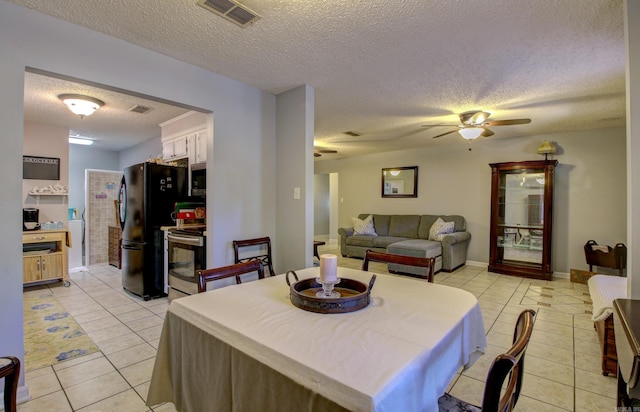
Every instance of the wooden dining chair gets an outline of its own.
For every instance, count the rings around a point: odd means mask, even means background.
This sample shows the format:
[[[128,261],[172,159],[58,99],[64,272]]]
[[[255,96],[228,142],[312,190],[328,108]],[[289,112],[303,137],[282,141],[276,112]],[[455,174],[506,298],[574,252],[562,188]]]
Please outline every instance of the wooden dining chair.
[[[411,266],[427,268],[428,272],[426,276],[420,275],[421,278],[425,279],[429,282],[433,283],[434,279],[434,274],[435,258],[426,258],[401,255],[392,254],[374,251],[372,250],[367,250],[363,261],[362,268],[363,271],[368,271],[369,263],[371,261],[390,264],[391,263]]]
[[[7,361],[9,362],[0,367],[0,378],[5,378],[4,387],[4,410],[8,412],[16,412],[17,410],[16,404],[17,392],[20,370],[20,362],[18,358],[11,356],[0,357],[0,365]]]
[[[254,260],[260,260],[265,268],[266,266],[270,272],[270,276],[275,276],[276,274],[272,266],[273,262],[272,255],[270,237],[263,237],[259,238],[242,240],[234,240],[233,242],[235,264]]]
[[[198,293],[205,292],[207,283],[231,277],[235,277],[237,285],[242,282],[240,275],[248,273],[257,272],[259,279],[264,279],[264,268],[260,260],[251,260],[253,261],[243,262],[232,265],[216,268],[197,271],[198,283]]]
[[[481,408],[465,402],[446,393],[438,400],[440,412],[472,411],[495,412],[511,412],[516,405],[522,387],[524,371],[524,357],[534,325],[535,310],[528,309],[519,314],[514,333],[513,346],[507,352],[496,357],[490,367],[487,375]],[[506,387],[504,384],[507,379]]]

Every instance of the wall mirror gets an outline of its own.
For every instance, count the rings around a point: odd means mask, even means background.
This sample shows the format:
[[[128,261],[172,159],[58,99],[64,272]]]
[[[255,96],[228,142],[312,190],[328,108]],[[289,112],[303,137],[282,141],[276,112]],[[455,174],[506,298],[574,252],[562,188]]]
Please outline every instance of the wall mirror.
[[[404,198],[417,197],[417,189],[418,169],[417,165],[408,167],[382,168],[382,198]]]

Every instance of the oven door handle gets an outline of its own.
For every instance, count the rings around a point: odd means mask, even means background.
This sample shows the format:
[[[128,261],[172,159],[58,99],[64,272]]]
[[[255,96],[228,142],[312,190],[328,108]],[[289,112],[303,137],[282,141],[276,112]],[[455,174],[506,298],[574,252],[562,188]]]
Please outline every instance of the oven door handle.
[[[167,237],[168,241],[172,241],[177,243],[181,243],[196,246],[203,246],[203,238],[201,237],[185,237],[168,234]]]

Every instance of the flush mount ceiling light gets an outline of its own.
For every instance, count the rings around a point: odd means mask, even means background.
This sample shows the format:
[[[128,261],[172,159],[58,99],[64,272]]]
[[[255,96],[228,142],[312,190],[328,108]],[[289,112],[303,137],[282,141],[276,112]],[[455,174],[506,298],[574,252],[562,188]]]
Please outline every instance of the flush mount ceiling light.
[[[57,97],[66,104],[69,110],[83,118],[92,114],[97,110],[104,105],[103,101],[90,97],[82,95],[76,94],[63,94]]]
[[[466,127],[458,130],[458,132],[464,139],[469,140],[473,140],[479,137],[482,133],[484,129],[480,127]]]

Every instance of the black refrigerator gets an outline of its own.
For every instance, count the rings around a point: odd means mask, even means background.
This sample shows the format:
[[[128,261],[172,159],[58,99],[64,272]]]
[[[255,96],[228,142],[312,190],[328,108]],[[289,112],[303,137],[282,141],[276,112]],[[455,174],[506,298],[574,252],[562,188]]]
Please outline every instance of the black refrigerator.
[[[188,186],[187,168],[177,167],[146,162],[125,168],[119,191],[119,214],[122,230],[122,284],[124,289],[147,300],[156,297],[165,296],[164,290],[163,260],[164,238],[160,226],[170,226],[175,225],[172,214],[175,210],[175,202],[187,196]]]

